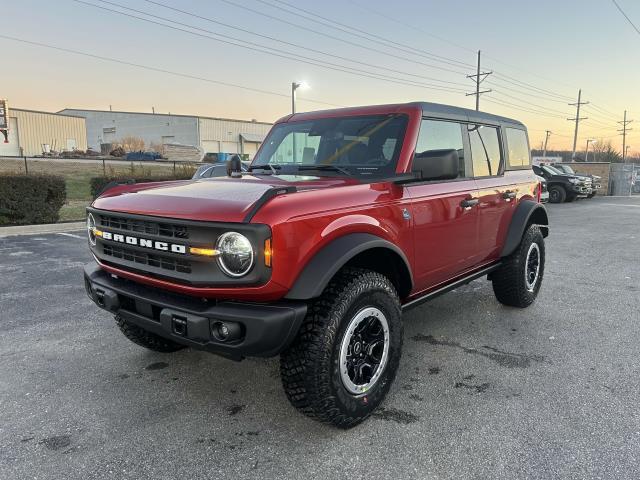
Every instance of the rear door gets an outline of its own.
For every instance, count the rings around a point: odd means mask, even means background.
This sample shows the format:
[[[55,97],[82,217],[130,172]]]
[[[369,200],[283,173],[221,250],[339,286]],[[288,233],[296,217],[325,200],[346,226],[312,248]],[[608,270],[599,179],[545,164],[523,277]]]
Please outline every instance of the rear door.
[[[489,261],[499,257],[506,230],[516,204],[517,192],[517,185],[509,181],[505,174],[505,163],[500,128],[496,126],[477,124],[468,124],[468,130],[473,168],[473,175],[477,184],[479,204],[478,209],[479,215],[478,246],[482,261]]]
[[[452,121],[423,119],[416,148],[416,155],[432,150],[453,149],[458,151],[460,159],[460,166],[458,178],[454,180],[418,183],[406,185],[407,194],[412,198],[412,214],[414,229],[415,260],[414,277],[416,290],[422,291],[448,280],[473,266],[477,259],[477,228],[478,224],[477,193],[475,183],[470,174],[470,164],[467,153],[468,149],[464,124]]]

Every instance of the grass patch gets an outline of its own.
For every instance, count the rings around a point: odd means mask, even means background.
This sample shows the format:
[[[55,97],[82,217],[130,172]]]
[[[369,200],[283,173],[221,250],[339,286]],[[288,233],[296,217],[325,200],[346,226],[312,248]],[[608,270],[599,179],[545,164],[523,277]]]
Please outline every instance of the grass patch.
[[[86,208],[91,202],[88,200],[72,200],[63,205],[60,211],[59,216],[59,222],[72,221],[81,221],[85,220],[86,216]]]

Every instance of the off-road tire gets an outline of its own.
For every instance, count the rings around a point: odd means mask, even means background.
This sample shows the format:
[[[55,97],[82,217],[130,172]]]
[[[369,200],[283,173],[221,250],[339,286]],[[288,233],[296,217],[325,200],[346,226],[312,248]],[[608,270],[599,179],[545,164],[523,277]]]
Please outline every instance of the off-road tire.
[[[552,203],[563,203],[566,199],[567,195],[566,190],[561,186],[555,185],[548,188],[549,194],[549,201]]]
[[[281,354],[280,372],[284,390],[292,405],[304,414],[318,421],[342,428],[351,428],[368,418],[383,401],[395,377],[400,361],[403,333],[400,303],[395,289],[387,277],[372,271],[354,268],[345,268],[331,281],[321,296],[310,304],[307,315],[293,344]],[[389,328],[388,355],[386,365],[377,381],[364,394],[354,395],[345,386],[341,377],[339,360],[341,344],[351,319],[366,307],[375,307],[385,315]]]
[[[185,348],[184,346],[163,338],[155,334],[127,322],[121,317],[118,315],[114,316],[117,325],[121,331],[129,340],[138,345],[153,351],[164,353],[171,353]]]
[[[531,224],[525,232],[518,248],[504,260],[500,268],[491,274],[491,278],[495,295],[499,302],[505,305],[522,308],[527,307],[533,303],[539,291],[544,276],[545,251],[544,238],[538,226]],[[533,243],[537,244],[539,252],[539,269],[537,278],[532,291],[528,289],[525,275],[527,255]]]

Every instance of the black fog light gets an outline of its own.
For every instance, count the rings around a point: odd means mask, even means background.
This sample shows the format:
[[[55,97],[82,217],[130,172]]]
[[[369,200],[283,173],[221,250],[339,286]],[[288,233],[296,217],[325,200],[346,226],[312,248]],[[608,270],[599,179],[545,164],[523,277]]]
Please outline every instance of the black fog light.
[[[240,338],[242,334],[242,329],[240,324],[235,322],[229,322],[217,321],[212,324],[211,329],[211,333],[214,338],[219,341],[224,342],[229,342]]]

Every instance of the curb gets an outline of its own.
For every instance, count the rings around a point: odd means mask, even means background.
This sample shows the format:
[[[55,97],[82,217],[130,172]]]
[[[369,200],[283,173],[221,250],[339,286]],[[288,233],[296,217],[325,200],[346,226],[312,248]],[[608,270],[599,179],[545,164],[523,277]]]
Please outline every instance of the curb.
[[[32,235],[58,233],[77,231],[86,229],[86,222],[68,222],[70,223],[47,224],[18,226],[4,227],[0,227],[0,238],[22,235]]]

